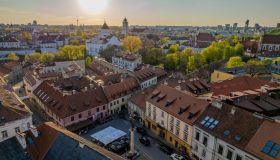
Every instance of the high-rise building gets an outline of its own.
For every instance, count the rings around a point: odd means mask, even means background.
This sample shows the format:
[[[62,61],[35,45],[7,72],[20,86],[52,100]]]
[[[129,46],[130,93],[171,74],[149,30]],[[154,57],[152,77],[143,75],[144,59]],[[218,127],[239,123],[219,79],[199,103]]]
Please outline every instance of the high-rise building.
[[[247,19],[245,23],[244,31],[247,31],[249,27],[249,19]]]
[[[228,31],[230,30],[230,24],[225,24],[225,30]]]
[[[239,23],[234,23],[233,26],[233,30],[237,30],[238,24]]]
[[[126,35],[129,33],[129,26],[128,21],[125,17],[124,19],[123,22],[123,34]]]

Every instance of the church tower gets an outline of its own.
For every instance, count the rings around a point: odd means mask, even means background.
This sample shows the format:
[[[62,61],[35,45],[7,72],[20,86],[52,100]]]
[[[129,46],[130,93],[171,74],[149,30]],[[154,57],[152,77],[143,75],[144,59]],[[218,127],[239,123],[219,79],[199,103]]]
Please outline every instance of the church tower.
[[[124,18],[123,23],[123,29],[122,33],[125,35],[127,35],[129,32],[129,27],[128,22],[126,18]]]
[[[110,35],[110,30],[105,20],[104,23],[102,27],[101,28],[101,36],[105,37]]]

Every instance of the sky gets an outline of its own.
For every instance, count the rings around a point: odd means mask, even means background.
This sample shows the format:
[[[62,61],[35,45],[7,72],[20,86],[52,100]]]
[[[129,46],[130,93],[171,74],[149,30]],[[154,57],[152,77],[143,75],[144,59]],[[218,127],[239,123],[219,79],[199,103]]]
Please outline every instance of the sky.
[[[79,24],[92,25],[101,25],[105,19],[108,24],[112,26],[114,25],[121,26],[123,17],[127,17],[130,25],[161,25],[184,26],[215,26],[219,24],[228,24],[239,23],[239,26],[244,26],[245,20],[249,18],[251,27],[256,23],[258,23],[263,26],[276,26],[277,23],[280,23],[280,0],[0,0],[0,23],[9,23],[26,24],[36,19],[39,24],[52,24],[59,25],[76,24],[76,19],[79,18]]]

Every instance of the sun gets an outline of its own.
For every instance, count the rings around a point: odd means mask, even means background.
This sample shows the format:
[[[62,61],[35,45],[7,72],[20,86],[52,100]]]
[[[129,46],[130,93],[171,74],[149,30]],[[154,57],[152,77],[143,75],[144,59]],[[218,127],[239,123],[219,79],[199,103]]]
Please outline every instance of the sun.
[[[109,0],[78,0],[80,5],[84,11],[88,13],[89,14],[98,14],[103,12],[107,7],[107,1]]]

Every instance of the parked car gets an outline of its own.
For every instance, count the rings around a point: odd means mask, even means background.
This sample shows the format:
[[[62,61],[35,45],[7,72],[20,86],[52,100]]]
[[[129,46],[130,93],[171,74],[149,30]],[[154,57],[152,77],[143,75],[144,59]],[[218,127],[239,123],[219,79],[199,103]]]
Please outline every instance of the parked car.
[[[170,155],[170,158],[173,160],[184,160],[186,159],[182,156],[175,153],[174,153]]]
[[[137,127],[136,130],[137,132],[142,134],[143,135],[147,134],[146,133],[146,131],[144,127]]]
[[[172,149],[169,147],[163,144],[160,144],[159,149],[163,152],[169,155],[171,155],[173,153],[173,149]]]
[[[146,146],[149,146],[150,145],[150,141],[148,137],[142,136],[144,137],[140,137],[139,139],[140,143],[141,143]]]

